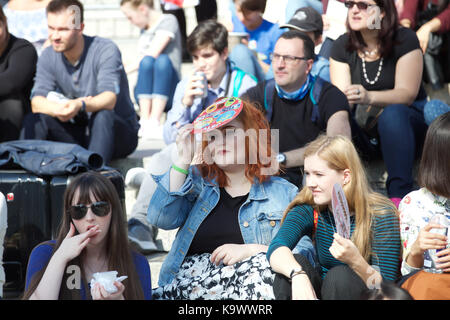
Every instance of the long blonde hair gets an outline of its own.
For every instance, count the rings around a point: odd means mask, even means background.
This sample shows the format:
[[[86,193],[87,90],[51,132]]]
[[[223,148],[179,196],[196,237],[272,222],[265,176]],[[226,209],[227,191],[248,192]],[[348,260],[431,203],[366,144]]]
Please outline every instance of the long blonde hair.
[[[351,239],[360,252],[364,259],[369,262],[372,252],[371,244],[372,240],[372,218],[375,214],[379,215],[394,211],[397,212],[395,207],[391,201],[386,197],[373,191],[368,182],[365,171],[357,152],[352,142],[346,137],[339,135],[331,137],[325,135],[321,135],[315,140],[308,144],[304,153],[304,158],[315,155],[326,161],[329,167],[337,171],[350,170],[351,178],[349,182],[343,186],[344,193],[347,199],[350,211],[355,213],[355,229]],[[320,213],[328,207],[325,205],[319,206],[314,203],[313,196],[311,190],[305,186],[288,206],[284,213],[283,222],[288,212],[294,207],[303,204],[310,205]]]

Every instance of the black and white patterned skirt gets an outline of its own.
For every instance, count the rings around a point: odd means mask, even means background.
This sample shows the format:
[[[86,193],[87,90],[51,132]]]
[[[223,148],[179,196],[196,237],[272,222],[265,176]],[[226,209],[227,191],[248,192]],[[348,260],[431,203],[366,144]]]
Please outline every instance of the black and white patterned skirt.
[[[162,300],[174,300],[178,299],[183,300],[274,300],[273,285],[275,275],[270,266],[265,253],[260,253],[235,264],[230,266],[226,266],[222,264],[218,266],[210,262],[210,258],[211,254],[206,253],[199,255],[194,255],[186,257],[176,277],[170,284],[157,288],[153,290],[153,299]]]

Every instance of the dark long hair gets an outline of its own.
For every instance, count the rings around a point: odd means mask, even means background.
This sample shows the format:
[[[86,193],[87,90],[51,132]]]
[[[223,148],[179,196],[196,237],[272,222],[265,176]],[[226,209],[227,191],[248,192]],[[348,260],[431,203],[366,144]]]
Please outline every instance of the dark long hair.
[[[450,121],[450,111],[436,118],[430,125],[427,132],[419,168],[418,181],[419,185],[426,188],[434,194],[450,198]]]
[[[379,52],[382,57],[387,57],[392,51],[395,44],[395,38],[399,23],[398,20],[398,14],[393,0],[375,0],[376,4],[385,15],[381,22],[381,27],[378,36],[378,42],[380,45]],[[347,17],[346,24],[349,36],[349,40],[346,47],[347,51],[362,51],[366,44],[360,32],[352,30],[349,25]]]
[[[88,204],[91,200],[90,193],[98,200],[105,201],[109,203],[111,207],[111,221],[106,240],[106,254],[108,261],[108,270],[117,270],[119,275],[127,275],[128,279],[124,283],[125,287],[124,296],[126,300],[139,299],[144,299],[143,291],[137,274],[127,236],[126,217],[124,216],[117,192],[112,182],[99,173],[93,172],[86,172],[77,176],[68,186],[64,195],[64,208],[63,215],[57,238],[54,247],[53,254],[57,251],[70,229],[71,217],[67,212],[68,208],[72,205],[75,192],[79,189],[79,202]],[[81,299],[81,293],[79,289],[70,289],[65,285],[71,272],[64,272],[62,283],[59,295],[59,299]],[[27,290],[22,298],[27,299],[33,294],[41,280],[47,266],[34,275]],[[84,276],[83,265],[80,257],[85,253],[84,249],[79,256],[69,262],[67,266],[76,265],[81,271],[81,278],[86,290],[86,295],[90,298],[90,293],[88,289],[87,280]]]

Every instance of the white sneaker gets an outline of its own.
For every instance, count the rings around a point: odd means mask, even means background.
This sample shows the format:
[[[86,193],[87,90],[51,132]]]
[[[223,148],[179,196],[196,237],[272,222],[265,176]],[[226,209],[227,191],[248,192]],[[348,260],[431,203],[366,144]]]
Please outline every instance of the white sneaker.
[[[163,133],[162,135],[163,130],[163,126],[159,124],[159,122],[153,119],[148,119],[150,120],[145,120],[145,121],[141,126],[142,133],[141,137],[146,140],[162,140],[163,138]]]
[[[142,183],[146,173],[145,169],[141,167],[136,167],[128,170],[126,174],[125,181],[125,185],[130,188],[139,189]]]

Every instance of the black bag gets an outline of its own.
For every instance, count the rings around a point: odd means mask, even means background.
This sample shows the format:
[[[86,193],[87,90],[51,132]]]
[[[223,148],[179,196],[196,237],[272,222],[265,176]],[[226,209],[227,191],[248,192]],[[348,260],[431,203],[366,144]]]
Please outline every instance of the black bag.
[[[31,173],[21,170],[4,171],[3,169],[0,173],[0,190],[5,196],[7,202],[8,216],[8,226],[4,242],[4,254],[3,258],[6,280],[4,287],[4,297],[15,296],[23,291],[25,273],[29,256],[33,248],[38,244],[51,238],[51,231],[48,189],[48,182],[41,178]]]
[[[355,112],[354,116],[355,120],[361,129],[369,136],[373,138],[377,137],[378,133],[377,132],[377,122],[379,117],[383,111],[383,108],[375,106],[358,104],[355,108]]]
[[[41,177],[23,170],[0,170],[0,191],[6,196],[8,213],[8,226],[4,242],[5,249],[3,258],[6,280],[4,287],[4,298],[16,297],[23,293],[25,282],[26,270],[30,254],[33,248],[40,243],[55,238],[63,212],[63,196],[67,186],[74,177],[73,175]],[[116,188],[123,210],[125,221],[126,219],[125,196],[125,188],[124,179],[121,173],[111,168],[100,173],[109,178]]]

